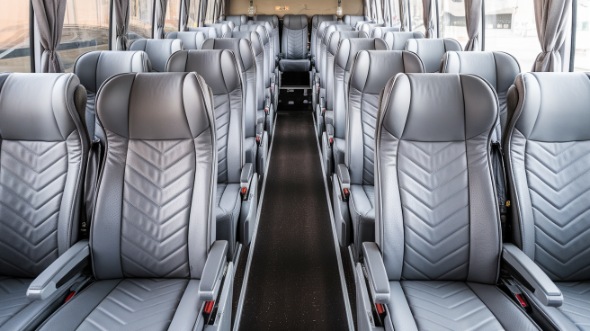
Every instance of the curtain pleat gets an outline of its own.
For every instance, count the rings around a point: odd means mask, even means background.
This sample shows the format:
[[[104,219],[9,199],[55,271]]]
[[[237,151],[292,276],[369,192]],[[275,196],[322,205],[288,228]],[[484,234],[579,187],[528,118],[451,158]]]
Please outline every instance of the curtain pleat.
[[[63,71],[63,67],[60,60],[57,52],[57,48],[60,43],[63,28],[66,6],[66,1],[58,0],[32,0],[32,4],[40,34],[40,40],[43,50],[41,61],[41,71],[47,73],[59,73]]]
[[[556,72],[567,71],[568,61],[563,59],[566,49],[567,42],[565,37],[568,37],[571,28],[572,4],[572,0],[534,0],[535,12],[535,16],[537,31],[542,50],[537,57],[533,66],[533,71],[538,72]]]

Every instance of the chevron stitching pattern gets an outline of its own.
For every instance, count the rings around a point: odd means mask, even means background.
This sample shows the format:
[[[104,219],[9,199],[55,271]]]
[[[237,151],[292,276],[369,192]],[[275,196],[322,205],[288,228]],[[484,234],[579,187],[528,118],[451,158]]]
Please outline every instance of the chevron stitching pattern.
[[[19,279],[15,278],[0,277],[0,327],[11,318],[30,303],[26,296],[26,291],[32,280]]]
[[[158,278],[175,277],[185,277],[189,275],[187,240],[194,175],[194,151],[192,143],[188,140],[144,141],[133,140],[129,142],[129,148],[125,173],[121,249],[123,270],[126,277],[154,277]]]
[[[590,142],[575,142],[553,143],[530,141],[527,144],[525,163],[535,227],[535,261],[554,279],[560,281],[590,280],[590,210],[590,146]]]
[[[469,237],[468,180],[464,142],[441,143],[404,141],[400,143],[398,154],[398,172],[401,198],[405,224],[405,252],[403,277],[407,279],[420,280],[463,280],[467,276],[469,255]]]
[[[78,328],[78,330],[166,330],[171,322],[175,311],[179,303],[187,284],[186,280],[127,279],[122,281],[91,313]]]
[[[227,159],[228,155],[227,150],[229,130],[229,126],[231,117],[230,110],[230,102],[228,96],[224,94],[222,95],[214,95],[215,118],[218,152],[217,156],[218,158],[218,182],[227,182],[228,174],[228,161]]]
[[[420,330],[502,330],[503,328],[492,313],[486,306],[468,286],[467,284],[458,282],[448,282],[430,281],[428,282],[402,282],[402,286],[411,309]]]
[[[57,258],[57,228],[62,197],[67,175],[68,163],[66,142],[5,141],[2,144],[2,148],[0,156],[0,232],[4,235],[0,236],[0,269],[3,275],[18,277],[35,277]]]
[[[559,308],[569,319],[573,321],[580,330],[590,330],[590,282],[585,282],[563,283],[556,283],[561,290],[564,297],[563,305]]]
[[[307,43],[307,39],[306,37],[307,33],[307,29],[295,30],[288,29],[283,31],[288,33],[282,37],[286,40],[286,44],[287,48],[286,57],[288,59],[304,59],[306,54]]]
[[[379,95],[375,95],[363,93],[361,113],[363,137],[363,156],[364,160],[363,165],[363,185],[374,185],[374,156],[376,127],[378,107],[379,105]]]

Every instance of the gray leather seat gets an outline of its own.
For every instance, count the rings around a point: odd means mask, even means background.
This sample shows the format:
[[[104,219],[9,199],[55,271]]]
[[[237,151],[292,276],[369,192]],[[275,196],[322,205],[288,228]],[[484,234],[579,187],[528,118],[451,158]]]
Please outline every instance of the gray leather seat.
[[[589,220],[590,200],[590,130],[590,73],[525,73],[519,75],[509,93],[509,113],[514,115],[509,119],[504,142],[508,176],[510,180],[513,222],[512,227],[515,244],[542,269],[557,286],[563,295],[563,304],[559,307],[546,307],[530,290],[524,289],[530,303],[543,311],[542,315],[550,322],[549,328],[564,330],[590,330],[590,224]]]
[[[280,71],[284,72],[288,72],[292,71],[297,72],[305,72],[310,70],[310,61],[307,47],[308,39],[308,18],[304,15],[285,15],[283,19],[282,46],[281,58],[279,64]]]
[[[238,27],[244,24],[247,24],[248,20],[248,17],[245,15],[228,15],[227,17],[226,15],[224,20],[227,21],[231,22],[236,26],[234,27]]]
[[[383,39],[389,46],[390,50],[404,50],[409,39],[420,39],[425,37],[421,32],[415,31],[417,32],[399,32],[389,31],[384,33]]]
[[[405,46],[405,50],[411,51],[417,54],[423,62],[427,73],[432,73],[439,72],[441,68],[441,64],[443,56],[447,51],[462,51],[462,47],[456,40],[448,38],[444,39],[408,39]]]
[[[233,28],[228,23],[218,22],[220,23],[209,24],[205,24],[206,27],[211,27],[215,29],[216,33],[216,38],[230,38]]]
[[[249,39],[207,39],[203,45],[203,49],[227,49],[233,52],[236,58],[242,76],[241,81],[243,89],[244,128],[245,138],[244,142],[245,162],[253,164],[258,174],[263,175],[265,169],[266,157],[268,150],[268,135],[264,130],[264,123],[257,120],[257,72],[255,56]]]
[[[183,44],[183,50],[189,50],[194,49],[192,50],[200,49],[203,42],[209,37],[202,31],[181,31],[179,32],[171,32],[166,35],[166,39],[178,39],[182,40]]]
[[[203,79],[192,73],[121,74],[106,81],[97,98],[98,114],[105,129],[107,140],[107,154],[98,190],[94,221],[90,233],[90,243],[84,243],[84,249],[57,268],[67,267],[79,260],[90,263],[96,281],[77,294],[42,325],[40,330],[78,330],[85,329],[120,330],[203,330],[205,324],[212,329],[226,329],[230,327],[233,274],[233,265],[226,260],[227,242],[215,240],[214,198],[217,174],[215,157],[216,139],[211,95]],[[217,310],[215,321],[207,320],[205,312],[212,300]]]
[[[397,27],[374,27],[371,31],[371,33],[369,37],[374,38],[379,38],[383,39],[384,38],[386,33],[389,32],[399,32],[401,28]]]
[[[206,38],[206,39],[213,38],[217,38],[221,36],[217,33],[217,28],[215,27],[209,27],[205,26],[203,27],[199,27],[193,28],[195,27],[188,27],[189,31],[194,32],[202,32],[205,34]]]
[[[74,73],[79,77],[81,84],[87,89],[87,97],[85,121],[91,140],[99,140],[103,142],[105,137],[102,129],[96,118],[96,94],[101,86],[108,78],[122,73],[141,72],[147,72],[151,71],[151,65],[147,54],[142,51],[93,51],[84,54],[77,59],[74,68]]]
[[[336,15],[313,15],[311,22],[312,26],[311,33],[310,55],[315,59],[317,56],[317,30],[321,22],[327,21],[336,22],[338,19]]]
[[[499,267],[502,257],[499,213],[496,207],[490,164],[490,136],[497,122],[497,100],[494,92],[484,80],[476,76],[445,74],[400,74],[390,81],[384,90],[376,125],[375,159],[376,207],[376,242],[363,244],[363,265],[357,263],[355,277],[357,287],[358,331],[370,330],[375,325],[370,308],[376,307],[386,329],[421,330],[443,329],[458,330],[537,330],[537,326],[517,303],[498,287]],[[362,267],[367,269],[367,283]]]
[[[322,80],[321,82],[323,60],[322,57],[325,54],[322,51],[322,46],[324,34],[325,30],[330,26],[337,24],[342,24],[336,21],[322,21],[318,26],[316,33],[316,53],[314,59],[313,81],[314,87],[312,91],[312,104],[317,110],[317,106],[320,105],[320,95],[325,95],[325,91],[322,90]]]
[[[218,172],[217,183],[216,209],[217,223],[217,240],[228,240],[229,256],[232,259],[236,257],[238,240],[245,246],[249,243],[253,234],[255,217],[257,205],[257,196],[258,176],[253,164],[245,162],[244,146],[246,138],[245,129],[244,92],[241,80],[240,70],[234,53],[229,50],[219,50],[201,50],[181,51],[174,54],[168,62],[168,72],[196,72],[205,79],[212,92],[216,128]]]
[[[1,141],[0,184],[0,330],[7,331],[34,329],[63,302],[73,283],[69,279],[52,294],[48,293],[46,298],[35,300],[26,296],[27,289],[36,277],[78,240],[81,218],[83,214],[81,200],[89,142],[83,122],[84,115],[85,91],[74,74],[0,74],[0,137]]]
[[[254,17],[254,22],[268,22],[272,28],[272,41],[274,53],[275,65],[276,67],[276,60],[280,53],[280,42],[279,21],[278,16],[274,15],[258,15]]]
[[[364,23],[362,24],[361,24],[358,30],[361,34],[361,37],[367,38],[372,37],[372,30],[378,27],[384,27],[384,24],[380,23]]]
[[[354,248],[354,252],[357,256],[363,242],[375,240],[375,204],[374,181],[374,153],[376,121],[380,96],[389,79],[399,73],[420,73],[424,72],[423,66],[419,58],[414,54],[406,51],[371,51],[363,50],[358,53],[350,71],[348,98],[348,111],[346,115],[345,150],[344,164],[338,164],[334,181],[334,192],[335,212],[346,215],[342,210],[347,208],[351,220],[334,218],[343,223],[335,224],[342,244],[346,244],[350,240]],[[349,190],[350,197],[346,197],[345,188]],[[340,47],[346,47],[343,41]]]
[[[356,27],[357,22],[364,21],[366,20],[366,17],[362,15],[344,15],[342,19],[342,20],[344,23],[353,27]]]
[[[169,57],[175,52],[183,49],[182,39],[138,39],[133,42],[129,48],[130,51],[143,51],[147,54],[151,64],[152,71],[157,72],[166,72],[166,64]]]

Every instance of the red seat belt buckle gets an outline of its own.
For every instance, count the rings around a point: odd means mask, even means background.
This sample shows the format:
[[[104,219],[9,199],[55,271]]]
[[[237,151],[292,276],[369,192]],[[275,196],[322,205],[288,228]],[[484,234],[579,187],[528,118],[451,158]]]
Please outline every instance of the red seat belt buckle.
[[[385,308],[383,304],[378,303],[376,304],[375,305],[376,310],[379,315],[383,315],[385,312]]]
[[[343,197],[344,201],[348,201],[350,194],[350,190],[348,188],[344,188],[342,189]]]
[[[334,142],[334,138],[332,137],[330,137],[329,140],[329,145],[332,146],[333,146]]]
[[[209,315],[212,313],[215,303],[215,301],[206,301],[204,305],[203,312],[204,314]]]
[[[68,302],[75,296],[76,292],[77,291],[71,291],[66,297],[64,301],[64,303],[67,303]]]
[[[522,294],[518,293],[514,295],[516,296],[515,297],[518,302],[522,308],[528,308],[528,304],[526,300],[523,296]]]
[[[247,200],[248,194],[248,187],[243,187],[240,189],[240,193],[243,201]]]

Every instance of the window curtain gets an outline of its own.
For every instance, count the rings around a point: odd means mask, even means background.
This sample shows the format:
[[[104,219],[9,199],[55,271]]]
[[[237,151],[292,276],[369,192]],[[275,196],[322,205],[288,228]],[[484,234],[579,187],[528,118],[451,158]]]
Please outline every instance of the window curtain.
[[[423,16],[425,31],[425,38],[436,38],[436,30],[435,26],[436,22],[435,18],[436,12],[436,7],[435,9],[436,4],[435,0],[423,0]]]
[[[569,60],[564,58],[567,43],[566,38],[570,35],[572,11],[572,0],[534,0],[535,18],[537,31],[542,50],[537,57],[533,67],[533,71],[538,72],[555,72],[568,71],[567,67]]]
[[[204,26],[204,22],[206,17],[207,9],[207,1],[203,0],[200,0],[199,3],[199,9],[200,7],[198,14],[198,22],[197,20],[198,27],[200,27]],[[197,0],[193,0],[191,1],[195,1]]]
[[[125,50],[127,49],[129,17],[129,0],[113,0],[113,5],[115,6],[116,36],[116,50]]]
[[[32,0],[32,4],[40,34],[40,40],[43,50],[41,61],[41,70],[45,73],[58,73],[64,71],[57,52],[57,48],[60,43],[63,28],[66,6],[66,1],[58,0]]]
[[[157,14],[156,19],[155,17],[156,25],[156,30],[154,34],[156,40],[157,39],[163,39],[165,36],[165,23],[167,3],[167,0],[158,0],[155,4],[159,7],[154,10]]]
[[[189,14],[190,6],[190,0],[183,0],[181,6],[182,6],[180,20],[180,31],[187,31],[188,29]],[[192,0],[195,1],[197,0]]]
[[[483,48],[481,46],[482,23],[482,19],[483,13],[482,8],[483,4],[482,0],[465,0],[465,4],[466,26],[469,39],[465,47],[465,51],[479,51]]]
[[[364,16],[368,18],[369,20],[372,19],[371,6],[371,1],[369,0],[365,0],[363,1],[364,5]]]
[[[409,25],[408,12],[408,2],[405,0],[399,0],[400,16],[400,31],[409,31],[410,29]]]

